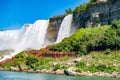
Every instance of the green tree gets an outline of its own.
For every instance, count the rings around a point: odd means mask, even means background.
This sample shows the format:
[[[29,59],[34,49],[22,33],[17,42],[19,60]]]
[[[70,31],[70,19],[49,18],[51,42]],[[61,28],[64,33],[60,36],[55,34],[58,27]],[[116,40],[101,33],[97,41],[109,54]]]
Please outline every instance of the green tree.
[[[71,8],[69,8],[65,10],[65,14],[68,15],[68,14],[72,14],[73,12]]]
[[[86,10],[87,6],[88,7],[93,3],[97,1],[98,0],[89,0],[89,2],[82,4],[76,7],[73,11],[73,13],[77,13],[83,10]]]

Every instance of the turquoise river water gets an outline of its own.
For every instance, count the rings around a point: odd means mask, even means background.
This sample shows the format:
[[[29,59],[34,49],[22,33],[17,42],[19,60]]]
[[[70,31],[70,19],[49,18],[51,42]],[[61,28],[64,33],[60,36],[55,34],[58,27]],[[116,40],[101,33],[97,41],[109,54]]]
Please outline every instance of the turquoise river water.
[[[62,75],[48,74],[34,73],[19,72],[4,71],[0,71],[0,80],[120,80],[120,79],[112,78],[108,78],[94,77],[90,77],[76,76],[68,76]]]

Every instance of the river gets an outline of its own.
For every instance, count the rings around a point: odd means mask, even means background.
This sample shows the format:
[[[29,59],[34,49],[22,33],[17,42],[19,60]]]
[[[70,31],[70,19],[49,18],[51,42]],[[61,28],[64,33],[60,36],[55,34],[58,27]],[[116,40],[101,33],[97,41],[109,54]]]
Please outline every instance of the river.
[[[112,78],[108,78],[94,77],[90,77],[76,76],[68,76],[62,75],[48,74],[34,73],[19,72],[4,71],[0,71],[0,80],[120,80],[120,79]]]

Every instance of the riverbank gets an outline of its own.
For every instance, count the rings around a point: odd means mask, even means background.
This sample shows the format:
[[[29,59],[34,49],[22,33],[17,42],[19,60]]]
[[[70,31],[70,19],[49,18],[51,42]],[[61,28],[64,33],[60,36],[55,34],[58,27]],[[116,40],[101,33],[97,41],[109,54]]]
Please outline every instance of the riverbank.
[[[17,80],[37,80],[35,79],[40,80],[89,80],[87,79],[92,80],[119,80],[119,78],[112,78],[98,77],[94,77],[80,76],[68,76],[62,75],[50,74],[38,73],[34,73],[20,72],[6,71],[0,71],[0,80],[14,80],[12,79]]]
[[[90,54],[79,57],[70,57],[66,56],[61,58],[53,58],[41,57],[37,58],[31,57],[29,56],[34,54],[23,52],[17,55],[11,60],[1,66],[0,65],[0,70],[14,71],[21,72],[39,73],[52,74],[64,75],[73,76],[92,76],[103,77],[107,77],[120,78],[120,51],[112,51],[108,53],[108,51],[97,51],[99,52],[94,51],[96,52],[91,52]]]
[[[102,72],[94,72],[96,73],[84,72],[81,73],[77,72],[69,71],[70,74],[67,76],[82,76],[95,77],[100,77],[113,78],[120,78],[120,73],[115,72],[111,74]],[[8,69],[0,68],[0,71],[8,71],[21,72],[35,73],[51,74],[64,75],[66,75],[64,71],[65,70],[59,70],[55,71],[49,70],[30,70],[18,71],[13,69],[13,70]]]

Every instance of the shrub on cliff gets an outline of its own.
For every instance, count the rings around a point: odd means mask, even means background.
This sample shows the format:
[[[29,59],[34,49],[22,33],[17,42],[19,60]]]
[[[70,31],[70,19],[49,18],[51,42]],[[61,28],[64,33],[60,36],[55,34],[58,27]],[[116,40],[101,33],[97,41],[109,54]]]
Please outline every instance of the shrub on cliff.
[[[69,8],[65,10],[65,14],[68,15],[68,14],[72,14],[73,12],[71,8]]]
[[[55,51],[68,51],[66,52],[76,51],[80,53],[78,54],[86,54],[90,51],[95,49],[94,48],[97,44],[102,37],[103,39],[103,37],[105,30],[106,30],[110,27],[107,26],[103,26],[105,27],[101,27],[89,28],[85,28],[87,29],[82,28],[77,31],[70,37],[65,40],[64,39],[61,43],[52,45],[50,48],[50,50]]]
[[[97,51],[99,49],[103,50],[104,49],[108,49],[108,48],[112,50],[115,49],[119,50],[120,48],[120,20],[116,21],[118,20],[114,21],[113,21],[110,28],[107,30],[106,31],[104,35],[104,38],[99,41],[98,46],[96,46]]]
[[[120,37],[120,20],[114,20],[112,23],[112,27],[115,31],[116,30],[118,36]]]
[[[53,16],[49,19],[51,20],[55,20],[56,19],[63,18],[67,15],[65,14],[61,14],[63,15],[59,15]]]
[[[26,60],[26,65],[30,66],[32,68],[34,63],[37,63],[38,61],[39,60],[33,57],[27,57]]]
[[[83,10],[87,10],[85,9],[90,6],[90,5],[96,1],[97,0],[90,0],[89,2],[82,4],[76,7],[73,11],[73,13],[77,13]]]
[[[120,20],[114,20],[112,23],[112,28],[119,29],[120,27]]]
[[[109,26],[105,26],[90,28],[82,28],[78,30],[70,37],[64,40],[58,44],[55,44],[50,47],[50,50],[55,51],[68,51],[66,52],[76,51],[83,55],[83,54],[87,54],[91,51],[96,50],[101,50],[112,49],[110,50],[118,49],[116,50],[120,49],[120,37],[119,32],[120,34],[119,29],[120,31],[119,24],[120,26],[120,21],[114,21],[111,26],[107,25]]]

